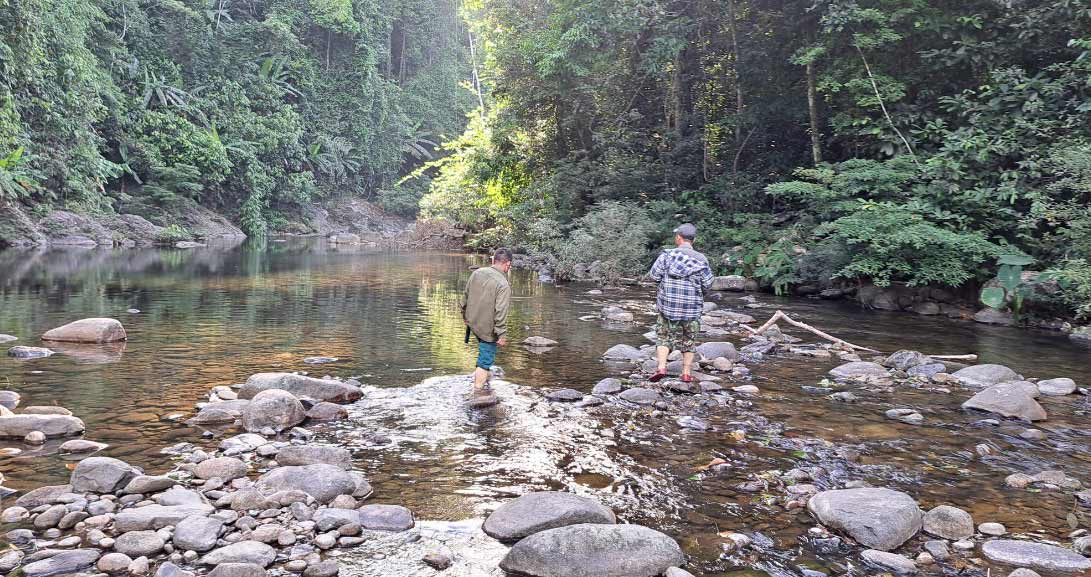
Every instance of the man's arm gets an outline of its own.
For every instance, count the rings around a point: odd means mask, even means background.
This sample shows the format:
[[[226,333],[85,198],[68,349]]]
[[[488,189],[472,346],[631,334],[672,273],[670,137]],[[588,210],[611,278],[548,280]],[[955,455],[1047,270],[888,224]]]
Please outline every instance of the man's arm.
[[[706,257],[705,261],[705,265],[701,273],[701,283],[704,294],[707,294],[711,289],[714,278],[714,276]]]
[[[658,282],[661,281],[665,273],[665,262],[666,252],[664,251],[659,255],[648,274],[650,278]]]
[[[495,306],[496,315],[494,321],[494,331],[499,342],[506,343],[507,321],[511,292],[510,285],[505,284],[499,288],[496,295]]]

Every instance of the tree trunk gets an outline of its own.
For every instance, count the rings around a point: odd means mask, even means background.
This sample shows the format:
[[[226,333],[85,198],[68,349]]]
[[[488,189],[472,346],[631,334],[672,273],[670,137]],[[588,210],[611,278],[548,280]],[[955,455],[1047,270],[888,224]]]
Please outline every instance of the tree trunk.
[[[810,123],[810,134],[813,164],[818,165],[821,161],[821,149],[819,129],[819,123],[817,111],[814,67],[813,62],[808,62],[806,66],[807,95]]]
[[[403,27],[402,33],[400,54],[399,75],[399,85],[403,85],[405,81],[406,71],[406,50],[408,31]]]
[[[741,84],[740,65],[740,57],[737,33],[736,16],[737,18],[736,5],[736,0],[729,0],[728,5],[728,24],[732,48],[734,75],[734,80],[736,96],[736,112],[734,136],[736,149],[741,148],[743,139],[741,118],[744,108],[744,101],[743,92]]]

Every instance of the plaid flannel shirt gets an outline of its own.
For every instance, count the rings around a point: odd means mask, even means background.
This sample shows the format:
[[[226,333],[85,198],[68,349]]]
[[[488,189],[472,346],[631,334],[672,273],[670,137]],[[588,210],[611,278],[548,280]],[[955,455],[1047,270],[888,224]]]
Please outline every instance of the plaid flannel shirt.
[[[713,275],[706,257],[693,249],[691,245],[687,243],[677,248],[662,252],[655,262],[649,273],[650,278],[659,282],[657,306],[660,313],[669,320],[698,320],[703,313],[704,293],[712,287]]]

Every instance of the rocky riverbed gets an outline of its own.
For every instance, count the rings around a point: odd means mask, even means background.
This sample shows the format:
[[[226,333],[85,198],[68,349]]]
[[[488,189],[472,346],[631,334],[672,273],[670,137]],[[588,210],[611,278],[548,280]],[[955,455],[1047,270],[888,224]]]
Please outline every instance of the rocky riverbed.
[[[63,450],[72,470],[44,491],[17,470],[5,469],[21,492],[3,501],[3,528],[16,547],[1,558],[29,575],[46,575],[63,566],[81,573],[312,575],[503,575],[506,569],[534,575],[717,575],[742,571],[800,575],[860,573],[1007,574],[1020,567],[1043,574],[1087,572],[1087,400],[1081,379],[1058,364],[963,365],[909,350],[883,355],[833,346],[785,324],[757,339],[743,325],[757,327],[772,311],[738,299],[708,305],[698,383],[648,383],[650,346],[639,334],[648,329],[650,302],[624,293],[572,293],[572,321],[618,337],[590,348],[572,342],[574,331],[545,330],[500,358],[513,362],[511,382],[497,376],[498,406],[481,411],[465,408],[466,376],[440,376],[393,388],[371,374],[343,370],[344,350],[313,351],[335,360],[316,367],[299,355],[300,368],[339,376],[330,378],[280,372],[276,362],[235,383],[190,376],[205,398],[190,411],[165,410],[160,421],[174,433],[160,460],[128,459],[99,443],[105,426],[94,415],[47,406],[34,389],[0,393],[0,403],[30,427],[46,428],[46,444],[8,443],[28,465]],[[572,358],[571,346],[599,371],[528,387],[534,369]],[[69,357],[59,342],[20,335],[7,345],[57,348],[53,357],[6,361],[46,372]],[[412,381],[433,362],[393,366]],[[147,332],[127,325],[130,356]],[[981,348],[924,350],[924,354],[965,353]]]

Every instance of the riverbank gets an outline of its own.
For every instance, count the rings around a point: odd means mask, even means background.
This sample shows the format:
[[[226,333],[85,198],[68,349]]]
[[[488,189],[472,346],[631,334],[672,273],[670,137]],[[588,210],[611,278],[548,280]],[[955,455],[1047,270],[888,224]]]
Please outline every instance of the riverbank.
[[[799,566],[833,575],[860,564],[862,548],[847,546],[827,555],[797,543],[816,523],[806,510],[788,506],[790,486],[807,483],[826,491],[856,480],[909,495],[924,512],[946,503],[968,512],[976,523],[1000,522],[1010,533],[1071,544],[1066,515],[1073,510],[1073,491],[1008,489],[1006,477],[1059,469],[1075,480],[1087,478],[1086,397],[1039,397],[1049,418],[1033,427],[961,409],[974,392],[959,386],[892,378],[892,383],[837,382],[826,372],[844,363],[833,350],[828,358],[789,352],[825,349],[810,334],[782,325],[782,332],[801,339],[757,360],[740,359],[726,372],[705,368],[725,390],[692,393],[656,388],[662,407],[633,405],[619,395],[647,386],[641,363],[604,362],[599,355],[620,342],[640,351],[652,319],[650,291],[539,284],[526,274],[514,274],[513,338],[542,335],[561,343],[546,352],[514,347],[503,352],[502,413],[461,411],[458,378],[420,381],[425,374],[456,374],[472,364],[473,348],[462,345],[457,303],[459,282],[474,260],[465,256],[359,252],[290,240],[264,250],[115,251],[125,255],[161,254],[161,261],[120,277],[109,268],[68,276],[63,289],[47,275],[31,274],[0,292],[3,329],[28,344],[78,310],[120,314],[131,338],[114,356],[77,355],[69,350],[34,362],[0,358],[0,379],[22,394],[22,407],[60,402],[87,423],[87,439],[111,444],[98,455],[119,459],[156,476],[177,466],[160,448],[187,441],[210,455],[239,429],[208,440],[185,422],[213,388],[246,382],[254,372],[302,371],[360,381],[362,398],[345,406],[347,420],[302,425],[316,435],[307,443],[343,447],[352,453],[353,470],[365,474],[375,493],[366,502],[408,507],[426,535],[440,535],[455,553],[467,544],[482,555],[458,557],[495,570],[508,548],[457,522],[484,519],[497,507],[528,491],[559,490],[595,498],[624,521],[651,527],[676,539],[687,555],[687,569],[698,575],[720,575],[753,567],[773,575],[800,574]],[[1085,354],[1056,335],[884,312],[867,313],[847,304],[726,292],[702,340],[733,342],[738,355],[750,342],[731,321],[750,314],[758,325],[776,309],[850,341],[889,353],[909,347],[931,354],[976,353],[984,363],[1001,362],[1030,377],[1069,376],[1082,385],[1090,380]],[[425,571],[422,548],[406,542],[410,532],[371,541],[337,555],[343,573],[409,575]],[[0,458],[0,469],[17,490],[68,483],[72,472],[50,443],[15,457]],[[745,534],[754,543],[730,555],[721,548],[730,533]],[[991,566],[981,551],[957,558],[964,572]],[[886,417],[891,409],[911,409],[925,418],[920,425]],[[616,322],[602,319],[605,307],[618,307],[636,322]],[[620,380],[620,392],[591,394],[602,379]],[[896,552],[915,557],[923,541],[912,540]],[[339,359],[317,367],[304,360],[316,355]],[[793,468],[805,471],[818,481],[793,481]],[[1024,429],[1041,430],[1045,440],[1022,439]],[[855,403],[825,397],[849,391]],[[920,564],[918,571],[942,571],[944,566]],[[847,545],[844,531],[826,528]],[[977,445],[990,446],[991,455],[980,456]],[[582,404],[589,394],[604,402]],[[549,398],[580,398],[566,404]]]

